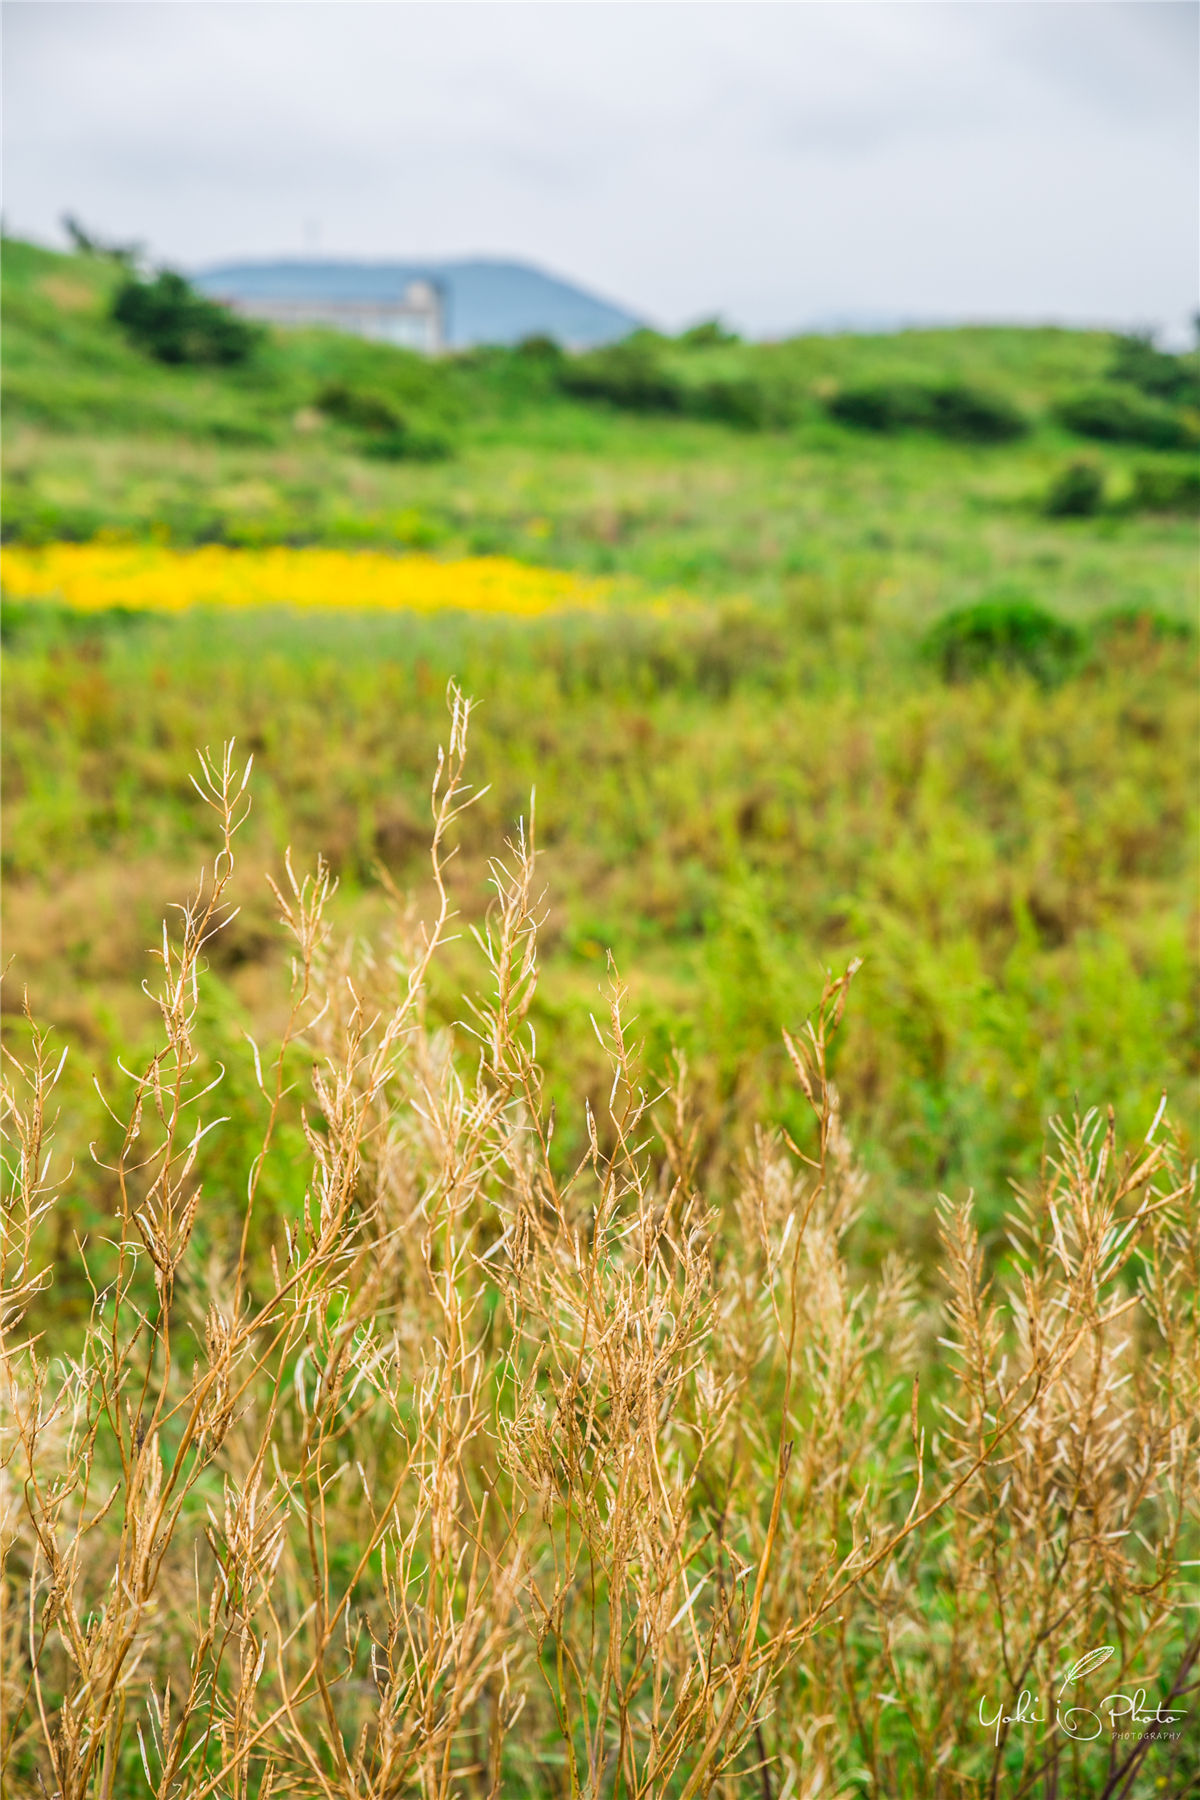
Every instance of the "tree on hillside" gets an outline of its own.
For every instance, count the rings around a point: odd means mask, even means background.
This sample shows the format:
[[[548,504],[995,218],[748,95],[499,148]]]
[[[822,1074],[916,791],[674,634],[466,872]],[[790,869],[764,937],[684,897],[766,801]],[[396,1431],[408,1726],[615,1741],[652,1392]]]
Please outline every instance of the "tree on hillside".
[[[155,358],[168,364],[236,364],[245,360],[260,340],[261,329],[236,316],[230,309],[197,293],[178,272],[163,269],[152,281],[132,277],[117,290],[112,305],[112,317],[123,326],[132,340]]]

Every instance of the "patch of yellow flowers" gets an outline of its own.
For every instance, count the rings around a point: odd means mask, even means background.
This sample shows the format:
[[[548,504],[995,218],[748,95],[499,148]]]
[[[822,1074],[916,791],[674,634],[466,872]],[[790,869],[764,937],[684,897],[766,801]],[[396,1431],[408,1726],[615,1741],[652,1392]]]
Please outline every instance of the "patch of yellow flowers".
[[[522,615],[597,605],[609,597],[614,583],[563,571],[527,566],[507,557],[485,556],[442,561],[428,555],[286,547],[243,549],[215,545],[187,551],[155,545],[93,543],[4,548],[0,553],[0,582],[11,599],[49,599],[86,612],[114,608],[176,612],[193,606],[333,608],[430,612],[447,608]]]

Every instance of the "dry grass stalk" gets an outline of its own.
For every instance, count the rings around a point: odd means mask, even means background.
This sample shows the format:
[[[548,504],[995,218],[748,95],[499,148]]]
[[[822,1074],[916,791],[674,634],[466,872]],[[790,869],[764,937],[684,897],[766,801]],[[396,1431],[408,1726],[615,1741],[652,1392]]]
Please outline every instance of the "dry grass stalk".
[[[593,1797],[826,1792],[856,1757],[878,1793],[994,1792],[1012,1746],[979,1744],[960,1707],[973,1682],[1042,1680],[1097,1632],[1119,1633],[1122,1674],[1171,1634],[1196,1500],[1197,1284],[1195,1194],[1154,1132],[1129,1164],[1089,1117],[1064,1139],[1043,1192],[1025,1199],[1013,1282],[991,1293],[968,1208],[945,1208],[950,1363],[919,1405],[920,1307],[916,1277],[894,1261],[868,1289],[852,1285],[843,1246],[862,1194],[827,1063],[854,971],[829,982],[810,1023],[787,1047],[816,1123],[813,1158],[764,1134],[727,1209],[700,1194],[683,1059],[666,1093],[645,1090],[615,969],[601,1038],[613,1072],[607,1119],[587,1115],[588,1150],[569,1180],[558,1174],[531,1024],[539,908],[532,825],[492,867],[495,903],[477,938],[491,977],[455,1042],[425,1021],[429,968],[450,927],[446,835],[464,805],[469,703],[452,693],[450,742],[432,787],[434,919],[424,928],[402,907],[389,954],[333,940],[326,867],[275,892],[293,947],[291,1015],[270,1065],[252,1045],[264,1125],[227,1255],[199,1247],[208,1081],[198,1040],[204,945],[225,920],[250,767],[201,759],[222,842],[212,873],[161,944],[160,1049],[136,1073],[111,1172],[117,1201],[107,1243],[79,1247],[94,1293],[83,1341],[58,1361],[25,1323],[52,1273],[38,1257],[54,1207],[48,1108],[57,1073],[44,1037],[5,1083],[11,1158],[2,1220],[4,1790],[70,1800],[428,1796],[550,1792]],[[309,1155],[304,1204],[279,1221],[262,1208],[262,1175],[297,1122]],[[311,1065],[311,1099],[301,1107],[292,1083],[302,1058]]]

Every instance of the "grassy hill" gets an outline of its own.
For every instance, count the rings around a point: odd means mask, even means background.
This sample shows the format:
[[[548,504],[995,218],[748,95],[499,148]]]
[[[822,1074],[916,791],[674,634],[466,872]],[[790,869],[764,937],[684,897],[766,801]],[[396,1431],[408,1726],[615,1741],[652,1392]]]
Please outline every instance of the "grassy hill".
[[[1104,334],[998,327],[745,345],[704,330],[680,341],[640,337],[629,354],[564,359],[549,345],[477,351],[436,362],[325,332],[270,335],[239,368],[165,367],[135,347],[109,317],[115,265],[4,243],[5,536],[23,543],[121,533],[165,544],[313,544],[485,553],[624,578],[628,603],[610,616],[519,622],[268,614],[79,622],[46,606],[7,609],[5,690],[7,942],[37,1001],[101,1054],[143,1028],[123,994],[159,911],[206,842],[186,775],[194,747],[234,733],[256,753],[258,799],[244,915],[223,973],[233,1071],[246,1059],[236,1021],[272,1019],[273,935],[261,873],[288,843],[333,858],[347,926],[376,916],[380,864],[401,884],[422,880],[423,789],[451,674],[484,700],[476,754],[492,792],[465,824],[459,899],[471,917],[486,904],[485,856],[527,804],[534,780],[552,906],[538,1016],[570,1154],[581,1129],[573,1098],[599,1081],[589,1018],[609,947],[633,985],[653,1067],[684,1045],[702,1084],[713,1167],[735,1152],[757,1110],[803,1128],[777,1032],[810,1006],[822,964],[866,956],[838,1077],[877,1180],[872,1212],[880,1234],[923,1244],[935,1185],[975,1184],[998,1226],[1011,1177],[1036,1163],[1046,1116],[1080,1094],[1151,1111],[1164,1081],[1194,1129],[1195,528],[1190,513],[1195,451],[1081,438],[1059,416],[1073,394],[1134,394]],[[1039,607],[1083,634],[1061,680],[985,667],[977,680],[951,682],[923,646],[931,623],[971,605]],[[844,398],[965,393],[1018,415],[1013,435],[982,443],[933,423],[872,429],[848,421]],[[1090,516],[1052,517],[1047,497],[1081,459],[1103,489]],[[1186,440],[1194,417],[1185,401],[1167,407]],[[371,404],[400,425],[377,430]]]
[[[564,361],[542,349],[474,351],[431,364],[410,353],[318,331],[271,335],[240,369],[166,368],[132,346],[106,313],[121,271],[102,259],[58,256],[9,240],[3,254],[7,442],[3,518],[8,538],[88,538],[103,527],[178,541],[431,543],[451,554],[482,549],[719,592],[748,585],[764,592],[788,572],[855,551],[928,554],[931,528],[952,558],[964,533],[985,550],[984,578],[1024,576],[1031,519],[1063,464],[1086,452],[1117,507],[1133,493],[1137,469],[1193,466],[1195,457],[1136,445],[1082,443],[1054,420],[1056,402],[1103,386],[1113,349],[1103,334],[982,328],[870,338],[806,338],[769,346],[642,339],[643,361],[670,404],[639,410],[566,391],[588,374],[630,399],[601,354]],[[1031,429],[1005,446],[848,429],[829,414],[839,394],[926,384],[962,384],[1015,408]],[[378,402],[404,420],[417,455],[347,420],[345,398]],[[1062,556],[1063,533],[1056,529],[1033,554]],[[343,406],[320,406],[339,391]]]

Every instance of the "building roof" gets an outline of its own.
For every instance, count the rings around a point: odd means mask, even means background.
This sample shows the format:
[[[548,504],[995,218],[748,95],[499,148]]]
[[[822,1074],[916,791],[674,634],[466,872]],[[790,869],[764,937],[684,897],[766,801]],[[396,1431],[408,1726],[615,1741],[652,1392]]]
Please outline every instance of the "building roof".
[[[581,347],[613,341],[628,334],[645,321],[571,284],[524,264],[481,259],[427,263],[394,263],[298,259],[224,264],[198,271],[191,278],[201,290],[235,300],[261,300],[402,302],[409,283],[419,280],[435,283],[444,297],[446,343],[458,348],[480,343],[511,343],[536,334],[546,334],[569,346]]]

